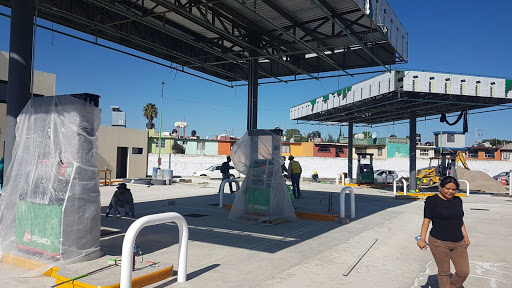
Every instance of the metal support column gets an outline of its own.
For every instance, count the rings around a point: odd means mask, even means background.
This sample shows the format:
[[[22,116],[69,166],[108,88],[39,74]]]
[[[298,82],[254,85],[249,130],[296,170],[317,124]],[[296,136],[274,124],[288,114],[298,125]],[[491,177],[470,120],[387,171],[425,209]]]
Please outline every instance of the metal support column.
[[[9,59],[8,81],[7,88],[7,107],[5,135],[4,170],[4,174],[7,169],[12,159],[12,152],[16,137],[15,135],[16,123],[17,118],[24,107],[31,97],[31,91],[32,65],[33,29],[35,6],[35,0],[19,0],[17,1],[11,1],[11,15],[10,36]]]
[[[416,112],[412,110],[409,114],[409,166],[410,176],[409,185],[409,189],[415,192],[417,188],[416,175]]]
[[[249,70],[248,93],[248,99],[247,120],[247,130],[257,129],[257,119],[258,97],[258,59],[249,60]]]
[[[353,164],[352,166],[353,160],[353,134],[354,136],[353,129],[353,122],[349,122],[348,129],[348,171],[347,173],[349,178],[352,184],[353,175],[352,173],[353,171]]]

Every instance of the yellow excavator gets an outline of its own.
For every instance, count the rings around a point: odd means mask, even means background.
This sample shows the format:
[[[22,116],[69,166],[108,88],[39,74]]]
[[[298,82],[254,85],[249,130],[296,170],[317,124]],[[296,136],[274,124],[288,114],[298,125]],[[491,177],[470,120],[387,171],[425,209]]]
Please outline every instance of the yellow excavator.
[[[430,158],[430,162],[429,167],[417,170],[416,175],[419,186],[432,186],[438,184],[441,178],[448,175],[455,176],[456,178],[456,173],[455,169],[458,165],[459,161],[463,167],[469,170],[469,165],[468,167],[464,154],[460,151],[456,151],[448,150],[448,151],[441,153],[441,157],[434,158]],[[432,160],[437,160],[439,165],[433,166],[432,164]],[[438,162],[441,160],[441,163]]]

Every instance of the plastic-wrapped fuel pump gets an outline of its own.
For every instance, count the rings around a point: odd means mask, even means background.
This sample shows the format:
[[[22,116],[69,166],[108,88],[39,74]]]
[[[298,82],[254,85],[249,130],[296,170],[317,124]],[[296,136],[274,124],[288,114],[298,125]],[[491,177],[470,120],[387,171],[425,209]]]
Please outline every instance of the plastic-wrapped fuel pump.
[[[275,218],[285,218],[289,220],[295,220],[296,218],[289,193],[282,175],[281,166],[284,163],[281,155],[281,141],[279,136],[270,130],[265,130],[257,129],[248,131],[232,148],[232,156],[233,164],[237,171],[246,175],[239,192],[237,192],[236,197],[229,215],[229,219],[247,221],[258,221]]]
[[[76,94],[72,95],[31,98],[17,119],[16,138],[11,161],[6,174],[0,202],[0,250],[2,258],[17,256],[30,259],[45,264],[61,261],[75,262],[99,256],[100,218],[99,176],[94,162],[97,151],[96,133],[100,124],[100,111],[97,107],[99,96],[90,94]]]

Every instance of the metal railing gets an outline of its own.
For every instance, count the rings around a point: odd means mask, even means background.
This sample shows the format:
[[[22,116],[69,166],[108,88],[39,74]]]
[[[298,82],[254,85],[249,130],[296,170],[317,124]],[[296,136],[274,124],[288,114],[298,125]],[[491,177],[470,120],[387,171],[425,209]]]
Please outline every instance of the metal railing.
[[[467,189],[466,193],[466,196],[469,196],[470,194],[470,186],[468,181],[466,180],[457,180],[460,182],[465,182],[466,184],[466,191]]]
[[[223,207],[223,203],[224,189],[226,184],[229,183],[235,183],[236,185],[236,191],[237,193],[240,189],[239,181],[235,179],[226,179],[222,181],[219,193],[219,207]]]
[[[407,183],[405,179],[401,178],[396,178],[395,180],[394,178],[393,185],[393,189],[394,195],[397,195],[397,182],[398,180],[402,180],[403,185],[404,189],[404,195],[408,194],[407,193]]]
[[[355,218],[355,196],[354,189],[351,187],[345,187],[341,189],[340,194],[340,218],[345,218],[345,196],[346,190],[350,190],[350,218]]]
[[[128,229],[123,240],[120,285],[121,288],[132,288],[132,282],[133,256],[133,251],[136,237],[142,228],[148,226],[170,222],[174,222],[177,224],[179,231],[179,244],[178,265],[177,282],[186,282],[187,278],[187,266],[188,244],[189,233],[188,229],[188,225],[185,219],[179,213],[172,212],[150,215],[140,218],[133,223]]]

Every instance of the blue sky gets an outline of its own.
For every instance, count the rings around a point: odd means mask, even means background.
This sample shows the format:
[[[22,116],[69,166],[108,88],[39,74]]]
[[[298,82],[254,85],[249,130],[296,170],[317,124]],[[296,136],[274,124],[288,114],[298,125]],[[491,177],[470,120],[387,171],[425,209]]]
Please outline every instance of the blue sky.
[[[35,69],[56,74],[56,94],[62,94],[86,92],[101,95],[102,125],[111,125],[111,106],[116,105],[126,112],[128,128],[144,129],[146,120],[142,115],[142,107],[149,102],[156,104],[160,113],[161,82],[165,80],[162,126],[164,131],[171,131],[176,121],[188,121],[187,135],[193,128],[202,137],[218,135],[227,132],[239,136],[246,132],[247,87],[230,88],[206,81],[139,59],[44,30],[38,29],[36,33],[35,58]],[[409,63],[391,68],[396,69],[416,69],[512,78],[510,50],[512,46],[512,37],[508,36],[511,27],[509,15],[512,10],[512,1],[487,0],[447,1],[435,0],[429,1],[387,0],[409,33]],[[354,77],[346,77],[296,82],[281,84],[261,85],[259,89],[258,128],[272,128],[278,123],[283,130],[295,128],[304,133],[319,130],[326,137],[328,133],[337,136],[340,127],[319,125],[297,124],[289,119],[289,109],[293,106],[372,76]],[[506,111],[469,115],[469,132],[466,137],[466,145],[474,143],[475,128],[482,129],[480,138],[512,139],[512,129],[507,128],[512,122],[512,111]],[[377,128],[355,127],[355,132],[369,131],[376,132],[379,137],[394,134],[404,138],[408,133],[408,124]],[[433,131],[439,130],[440,125],[437,120],[418,122],[417,128],[424,141],[433,141]],[[0,50],[9,51],[10,18],[0,17]],[[443,130],[462,130],[461,123],[453,127],[443,126]],[[10,14],[9,9],[0,6],[0,12]],[[347,127],[342,127],[342,132],[347,135]],[[93,41],[93,36],[84,36]],[[61,30],[71,31],[60,26]]]

